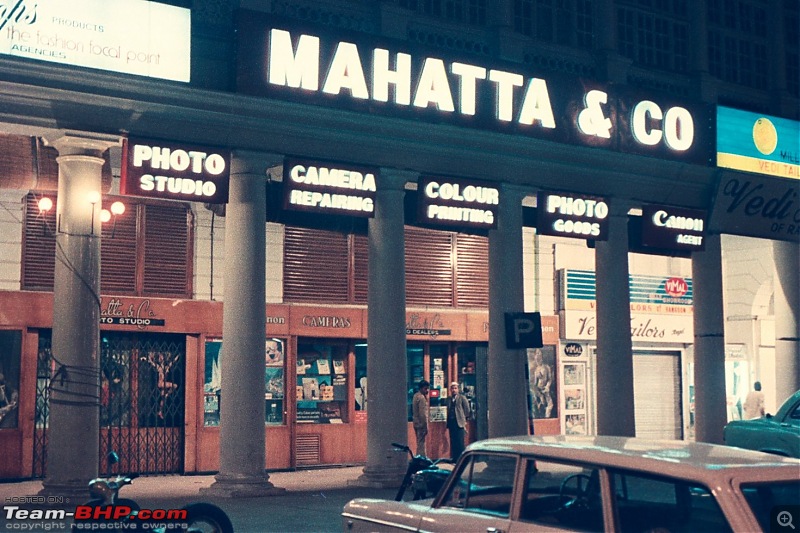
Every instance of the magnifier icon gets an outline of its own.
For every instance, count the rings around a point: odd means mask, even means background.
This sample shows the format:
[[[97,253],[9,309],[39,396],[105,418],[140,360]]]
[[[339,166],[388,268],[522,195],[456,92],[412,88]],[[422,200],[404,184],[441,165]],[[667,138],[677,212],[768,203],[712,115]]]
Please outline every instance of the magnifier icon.
[[[777,521],[780,526],[785,527],[790,527],[794,530],[796,529],[793,523],[793,515],[788,511],[782,511],[777,514]]]

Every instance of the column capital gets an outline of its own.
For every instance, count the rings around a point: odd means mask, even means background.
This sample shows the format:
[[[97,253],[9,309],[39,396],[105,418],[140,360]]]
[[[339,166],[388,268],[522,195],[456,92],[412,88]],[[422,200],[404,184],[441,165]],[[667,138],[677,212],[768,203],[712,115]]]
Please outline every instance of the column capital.
[[[521,203],[525,197],[535,195],[537,190],[531,189],[529,186],[512,183],[502,182],[498,184],[498,186],[504,199],[503,201],[508,203],[513,202]]]
[[[418,172],[387,167],[380,167],[380,176],[378,182],[378,190],[404,190],[406,182],[416,182],[420,174]]]
[[[236,150],[232,152],[231,165],[231,175],[242,174],[250,174],[261,175],[266,178],[267,170],[271,167],[282,164],[284,155],[279,154],[240,150]]]
[[[76,155],[87,155],[101,157],[106,150],[112,147],[118,147],[122,146],[122,137],[118,135],[111,135],[87,132],[60,131],[50,135],[43,137],[45,144],[56,149],[61,156]]]

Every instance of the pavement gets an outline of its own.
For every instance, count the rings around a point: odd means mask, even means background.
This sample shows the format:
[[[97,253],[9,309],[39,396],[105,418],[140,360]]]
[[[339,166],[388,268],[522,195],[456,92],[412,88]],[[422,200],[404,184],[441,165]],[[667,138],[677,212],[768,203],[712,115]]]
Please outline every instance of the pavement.
[[[312,533],[343,532],[340,511],[347,501],[356,497],[393,498],[396,490],[358,486],[358,479],[363,472],[363,466],[304,469],[269,473],[269,481],[277,488],[286,489],[277,495],[245,498],[209,496],[201,491],[216,481],[213,475],[161,476],[136,477],[132,484],[120,490],[120,497],[136,500],[142,509],[166,509],[179,508],[189,503],[203,501],[212,503],[222,508],[229,516],[237,533]],[[4,510],[0,520],[0,531],[70,531],[69,524],[51,520],[19,520],[9,515],[8,506],[24,500],[18,499],[28,496],[36,496],[43,486],[39,481],[0,482],[0,498],[4,503]],[[80,502],[64,503],[64,508],[71,510]],[[33,510],[33,503],[19,506]]]

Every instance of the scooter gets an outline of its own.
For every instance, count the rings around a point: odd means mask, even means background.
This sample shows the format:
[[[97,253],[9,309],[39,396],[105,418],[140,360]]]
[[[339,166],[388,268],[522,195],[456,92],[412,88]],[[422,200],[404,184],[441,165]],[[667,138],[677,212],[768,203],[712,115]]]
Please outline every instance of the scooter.
[[[89,482],[90,501],[76,509],[74,517],[76,522],[80,520],[86,523],[124,522],[126,530],[144,530],[157,533],[163,533],[175,528],[192,533],[233,533],[234,529],[231,520],[221,508],[209,503],[199,502],[186,505],[171,515],[162,510],[148,511],[150,521],[142,520],[144,512],[134,500],[118,497],[121,488],[132,483],[137,474],[121,475],[95,478]],[[109,466],[118,463],[120,458],[116,452],[110,452],[108,456]]]
[[[402,501],[405,493],[409,486],[411,487],[413,500],[419,500],[435,496],[439,491],[452,471],[454,461],[448,458],[433,460],[422,455],[415,455],[407,445],[396,443],[391,444],[396,450],[408,452],[410,458],[408,466],[402,482],[395,497],[395,501]]]

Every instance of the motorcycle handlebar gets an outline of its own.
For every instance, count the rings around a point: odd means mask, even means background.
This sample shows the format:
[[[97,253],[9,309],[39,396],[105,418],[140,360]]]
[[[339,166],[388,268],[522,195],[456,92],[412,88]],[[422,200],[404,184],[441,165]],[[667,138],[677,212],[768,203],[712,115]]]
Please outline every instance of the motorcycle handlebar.
[[[399,443],[394,443],[394,442],[390,444],[395,448],[406,452],[413,458],[413,453],[411,450],[407,445]]]

